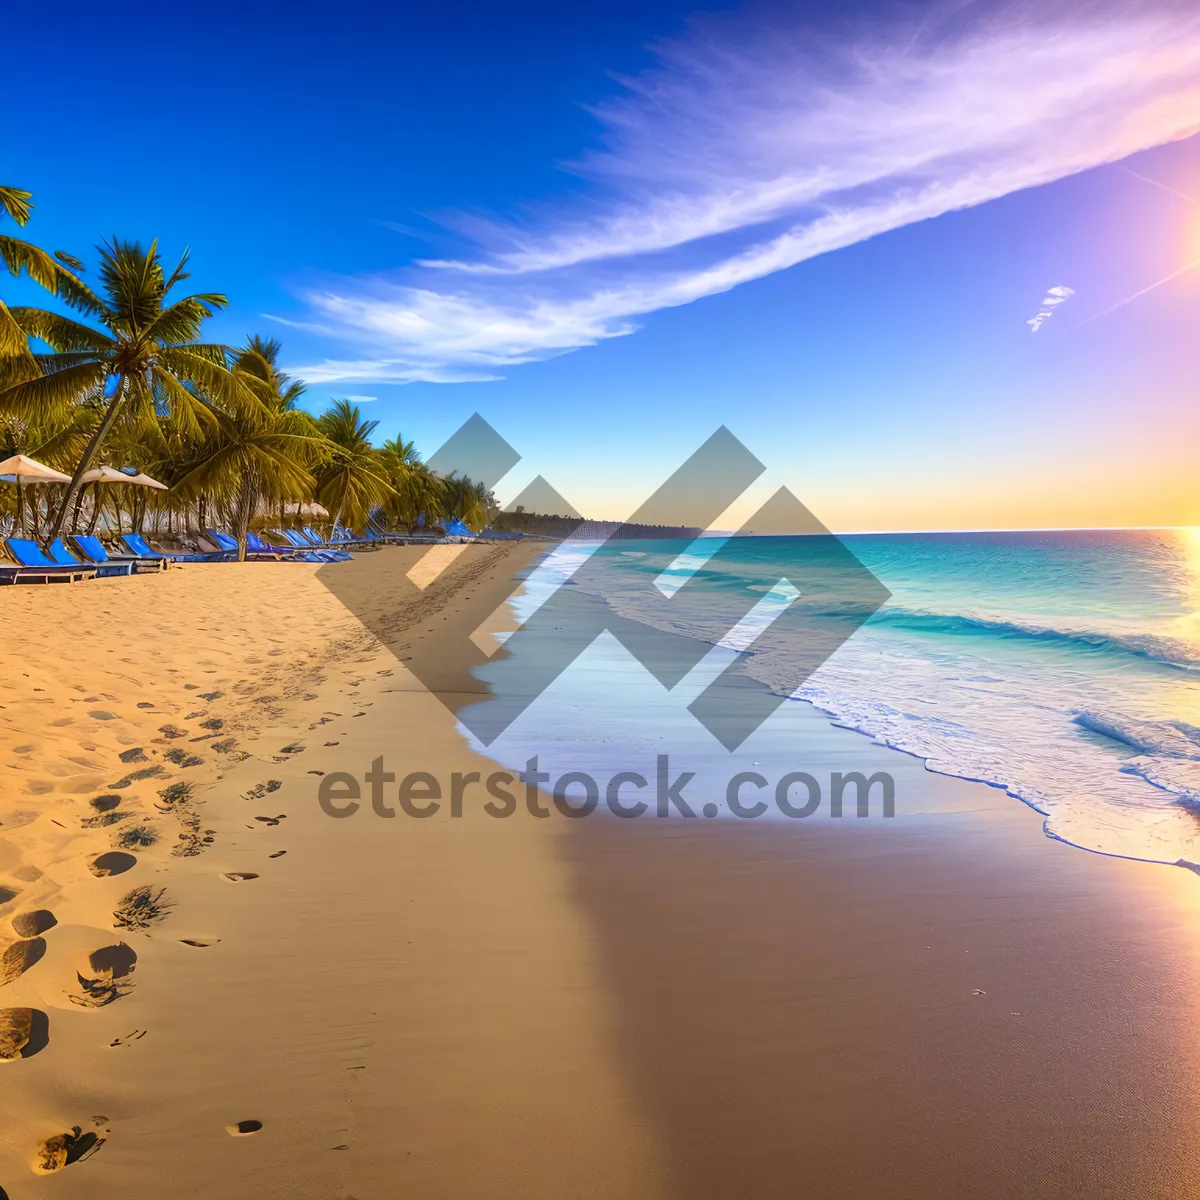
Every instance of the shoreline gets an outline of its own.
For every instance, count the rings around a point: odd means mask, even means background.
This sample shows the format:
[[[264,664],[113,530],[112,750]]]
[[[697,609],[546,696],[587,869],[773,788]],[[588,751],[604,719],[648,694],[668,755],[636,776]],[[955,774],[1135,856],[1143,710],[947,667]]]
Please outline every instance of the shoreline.
[[[394,652],[442,618],[474,620],[510,590],[514,555],[462,556],[418,595],[400,582],[421,551],[391,548],[318,571],[294,564],[203,565],[155,578],[96,582],[79,594],[12,589],[6,617],[33,669],[0,713],[0,745],[11,768],[0,816],[0,885],[19,888],[0,921],[36,905],[55,911],[43,959],[0,990],[0,1008],[28,1004],[50,1014],[49,1044],[32,1058],[2,1063],[0,1183],[12,1200],[78,1195],[284,1197],[701,1197],[825,1195],[836,1197],[1189,1196],[1199,1151],[1200,1071],[1193,1029],[1200,964],[1192,945],[1200,891],[1190,873],[1089,853],[1046,836],[1026,806],[992,786],[941,775],[810,710],[808,760],[895,772],[898,817],[883,823],[487,819],[328,820],[315,803],[320,772],[365,768],[380,753],[461,772],[492,767],[463,742],[449,709],[408,674]],[[124,876],[96,879],[85,867],[127,822],[81,830],[93,797],[116,781],[115,756],[139,745],[153,766],[178,745],[209,761],[118,790],[164,837]],[[138,952],[128,991],[97,1009],[70,1002],[81,956],[121,939]],[[216,839],[196,855],[170,855],[181,814],[158,811],[156,792],[182,779],[198,781],[192,808]],[[114,931],[111,907],[132,884],[166,886],[176,906],[148,931]],[[29,1169],[37,1144],[76,1123],[106,1139],[93,1155],[45,1177]],[[453,707],[481,694],[449,636],[441,679]],[[78,653],[68,668],[53,656],[50,604],[74,614]],[[387,637],[383,649],[324,585],[328,578]],[[139,605],[147,615],[131,640],[121,621]],[[233,1137],[226,1124],[262,1120],[261,1132]],[[49,726],[47,697],[73,724]],[[217,759],[209,747],[227,736],[239,743]],[[227,723],[201,743],[201,720]]]

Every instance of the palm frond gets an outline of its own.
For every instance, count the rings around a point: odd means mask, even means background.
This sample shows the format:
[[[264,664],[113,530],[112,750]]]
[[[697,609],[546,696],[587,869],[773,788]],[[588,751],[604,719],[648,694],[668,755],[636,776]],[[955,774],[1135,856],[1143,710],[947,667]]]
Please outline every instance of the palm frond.
[[[14,187],[0,186],[0,207],[20,226],[24,226],[30,218],[33,206],[30,202],[32,197],[32,193]]]
[[[30,243],[6,236],[0,236],[0,256],[10,273],[17,276],[26,274],[41,286],[60,298],[71,307],[103,318],[108,313],[107,306],[73,273],[60,264],[51,255]]]
[[[67,352],[89,351],[97,354],[107,354],[116,349],[118,344],[104,334],[66,316],[41,309],[21,306],[10,309],[14,319],[28,337],[37,339],[49,345],[54,351]]]
[[[28,341],[22,329],[2,300],[0,300],[0,387],[36,377],[41,373],[41,369],[29,349]]]
[[[36,378],[10,384],[0,392],[0,414],[24,420],[43,420],[60,419],[68,414],[80,398],[102,386],[108,367],[103,363],[85,363],[42,375]]]
[[[187,297],[162,310],[142,332],[142,337],[161,344],[172,345],[195,343],[199,336],[204,321],[214,315],[214,310],[226,306],[228,302],[225,296],[214,294],[207,294]]]

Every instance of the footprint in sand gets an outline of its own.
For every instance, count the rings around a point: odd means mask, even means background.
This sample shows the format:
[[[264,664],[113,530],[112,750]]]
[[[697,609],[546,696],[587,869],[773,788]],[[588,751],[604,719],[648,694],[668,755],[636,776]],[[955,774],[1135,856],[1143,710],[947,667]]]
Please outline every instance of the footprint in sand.
[[[286,855],[287,851],[285,850],[280,850],[273,853],[268,856],[271,859],[276,859],[285,855]]]
[[[220,939],[207,940],[197,939],[185,938],[180,940],[181,944],[196,948],[208,948],[218,943]]]
[[[107,721],[116,719],[115,714],[111,713],[106,710],[89,710],[88,716],[96,720],[103,721]]]
[[[18,889],[0,885],[0,905],[6,904],[17,897],[20,893]]]
[[[106,1141],[94,1132],[83,1133],[81,1126],[74,1126],[70,1130],[47,1139],[39,1149],[33,1165],[37,1174],[52,1174],[95,1153]]]
[[[181,768],[188,768],[202,765],[204,760],[200,757],[181,748],[173,748],[165,753],[164,759]]]
[[[130,870],[137,862],[137,858],[132,854],[119,851],[111,851],[100,854],[89,865],[89,870],[95,875],[99,877],[118,875]]]
[[[259,878],[258,874],[254,872],[229,872],[222,874],[221,878],[233,882],[247,881]]]
[[[151,709],[156,706],[151,702],[138,702],[137,707],[140,709]]]
[[[252,1120],[244,1120],[225,1126],[226,1132],[235,1137],[249,1135],[260,1131],[263,1127],[262,1121]]]
[[[16,933],[22,938],[34,938],[54,927],[58,923],[53,913],[47,909],[37,909],[18,914],[12,918],[12,925]]]
[[[280,822],[280,818],[269,816],[260,815],[255,817],[255,820],[270,826],[277,826]]]
[[[30,1008],[0,1008],[0,1061],[14,1061],[31,1057],[46,1047],[49,1041],[48,1016],[41,1010]]]
[[[47,944],[41,936],[30,939],[11,943],[0,954],[0,986],[12,982],[39,962],[46,952]]]
[[[215,692],[203,693],[199,697],[206,701],[212,702],[222,697],[223,693],[219,691],[213,691]]]
[[[282,781],[278,780],[269,780],[265,782],[257,784],[252,787],[241,797],[246,800],[256,800],[264,798],[265,796],[278,790],[282,787]]]
[[[133,1042],[139,1040],[146,1035],[147,1030],[135,1030],[129,1034],[115,1039],[109,1043],[110,1048],[128,1045]]]
[[[121,779],[109,785],[113,789],[117,791],[125,790],[134,783],[146,779],[160,777],[166,774],[165,770],[159,763],[155,765],[132,772]]]
[[[104,1007],[128,994],[133,986],[132,974],[136,966],[137,954],[127,943],[121,942],[94,950],[88,957],[84,968],[76,972],[81,992],[67,996],[71,1002],[81,1007],[93,1008]]]

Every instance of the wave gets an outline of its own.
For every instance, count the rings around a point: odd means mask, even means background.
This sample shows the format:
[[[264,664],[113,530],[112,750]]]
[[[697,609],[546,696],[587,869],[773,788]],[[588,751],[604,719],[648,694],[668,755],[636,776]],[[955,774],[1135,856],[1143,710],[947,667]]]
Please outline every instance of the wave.
[[[872,618],[872,624],[884,624],[931,633],[981,634],[1065,643],[1093,650],[1117,652],[1173,667],[1191,670],[1200,669],[1200,648],[1178,639],[1160,635],[1053,626],[1009,617],[1001,618],[978,614],[943,612],[888,605]]]
[[[1119,714],[1083,711],[1074,716],[1074,722],[1082,727],[1120,742],[1145,755],[1168,758],[1200,760],[1200,729],[1181,721],[1157,721],[1132,718]]]
[[[906,606],[891,601],[868,618],[867,627],[887,627],[932,635],[982,636],[1057,644],[1069,649],[1126,656],[1181,670],[1200,671],[1200,645],[1160,633],[1042,622],[1030,617],[965,610],[947,611]],[[590,579],[583,583],[584,589],[600,597],[624,616],[664,630],[716,644],[727,632],[724,621],[726,591],[772,592],[778,581],[747,582],[745,577],[724,575],[711,578],[710,611],[706,614],[693,596],[686,620],[657,594],[649,597],[640,589],[626,590],[607,581],[598,586]],[[857,626],[862,608],[851,583],[839,588],[835,582],[820,592],[801,590],[805,612],[811,617],[853,621]]]

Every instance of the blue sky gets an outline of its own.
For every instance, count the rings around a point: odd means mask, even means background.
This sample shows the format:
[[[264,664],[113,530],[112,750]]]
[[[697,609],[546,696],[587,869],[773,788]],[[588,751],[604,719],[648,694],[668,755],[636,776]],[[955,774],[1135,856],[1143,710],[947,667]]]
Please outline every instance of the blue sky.
[[[865,4],[743,6],[658,3],[393,6],[212,5],[201,14],[126,5],[120,18],[83,4],[6,15],[11,44],[87,46],[90,63],[19,56],[5,68],[10,90],[39,120],[8,141],[4,180],[35,192],[34,241],[82,254],[102,236],[158,237],[169,255],[191,245],[195,287],[231,297],[213,332],[231,343],[253,330],[282,337],[287,361],[310,381],[310,407],[354,395],[387,435],[399,430],[429,451],[478,410],[526,456],[499,490],[503,499],[540,471],[583,512],[620,517],[718,425],[725,423],[769,466],[763,489],[786,483],[834,529],[1200,524],[1197,487],[1200,270],[1121,303],[1200,256],[1200,84],[1200,16],[1191,5],[1074,2],[1057,8],[964,3]],[[1050,287],[1074,289],[1062,303],[1043,308]],[[1036,333],[1026,322],[1054,309]]]

